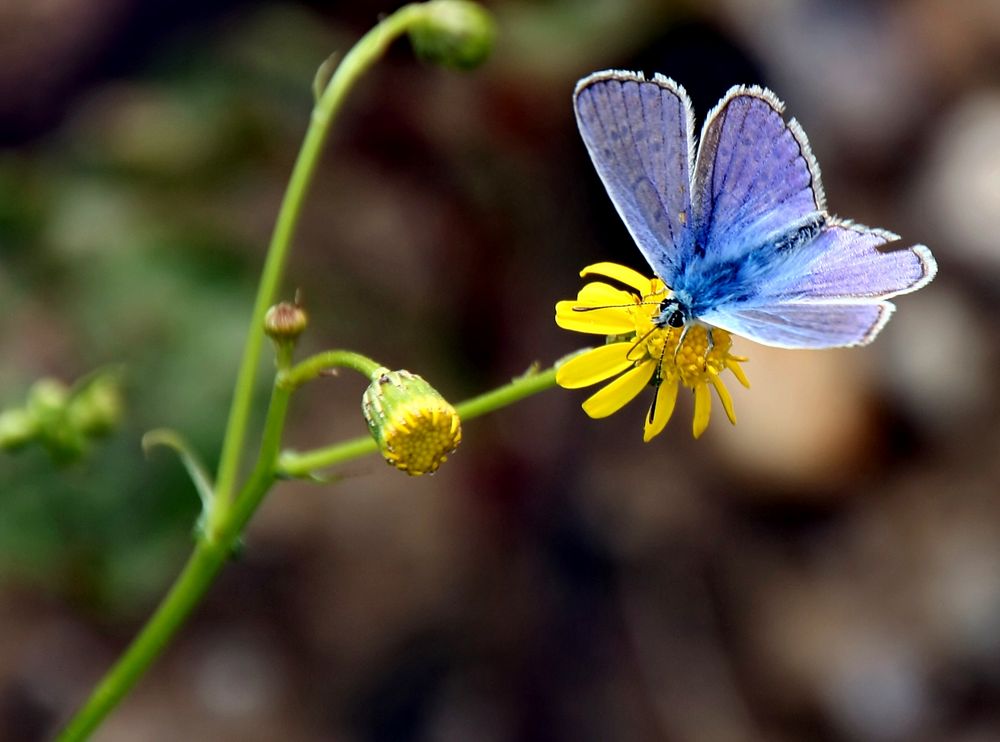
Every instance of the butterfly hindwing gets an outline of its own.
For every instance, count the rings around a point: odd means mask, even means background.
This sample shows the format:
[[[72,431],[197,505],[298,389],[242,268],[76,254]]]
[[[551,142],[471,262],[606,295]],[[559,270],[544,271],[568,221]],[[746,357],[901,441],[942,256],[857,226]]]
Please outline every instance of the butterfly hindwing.
[[[937,266],[929,250],[921,244],[888,252],[879,248],[900,238],[887,230],[869,228],[848,221],[831,219],[816,238],[800,249],[800,255],[791,257],[760,285],[759,294],[766,301],[782,300],[851,301],[880,300],[919,289],[933,279]]]
[[[647,81],[638,73],[608,71],[593,74],[578,83],[574,96],[574,106],[580,131],[597,171],[626,226],[653,270],[669,285],[692,242],[690,181],[693,164],[693,115],[689,98],[681,86],[660,75]]]
[[[864,345],[871,341],[886,323],[894,310],[894,305],[885,301],[856,304],[786,303],[735,308],[727,311],[714,313],[705,319],[713,325],[763,344],[775,347],[798,349],[812,349]]]
[[[884,299],[916,290],[931,281],[936,272],[936,264],[929,250],[922,245],[886,252],[878,248],[899,238],[895,234],[831,218],[815,238],[784,253],[779,252],[771,256],[771,272],[760,280],[746,300],[721,303],[700,319],[765,344],[791,348],[814,348],[861,345],[871,341],[888,320],[894,307]]]

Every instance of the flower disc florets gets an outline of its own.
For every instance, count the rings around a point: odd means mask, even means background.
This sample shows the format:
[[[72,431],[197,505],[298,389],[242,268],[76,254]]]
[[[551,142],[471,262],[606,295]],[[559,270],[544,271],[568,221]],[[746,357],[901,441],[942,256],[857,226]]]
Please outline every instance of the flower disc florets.
[[[382,369],[371,383],[363,396],[362,410],[370,431],[387,463],[413,476],[435,472],[461,442],[461,424],[457,412],[437,391],[421,377],[404,370],[396,371]]]
[[[654,398],[646,418],[644,440],[648,441],[661,432],[672,415],[679,386],[690,388],[694,395],[693,435],[698,438],[708,425],[711,408],[709,385],[715,388],[729,420],[735,424],[735,415],[731,398],[719,375],[727,369],[745,386],[749,386],[740,364],[747,359],[730,354],[732,340],[729,332],[698,323],[676,328],[658,323],[661,303],[671,295],[661,279],[645,277],[631,269],[611,263],[599,263],[584,269],[580,275],[601,275],[625,286],[627,290],[602,282],[587,283],[575,299],[556,304],[556,323],[565,329],[607,336],[607,344],[571,358],[558,369],[556,380],[564,388],[580,388],[618,377],[583,402],[583,409],[593,418],[605,417],[620,409],[648,385],[655,387]]]

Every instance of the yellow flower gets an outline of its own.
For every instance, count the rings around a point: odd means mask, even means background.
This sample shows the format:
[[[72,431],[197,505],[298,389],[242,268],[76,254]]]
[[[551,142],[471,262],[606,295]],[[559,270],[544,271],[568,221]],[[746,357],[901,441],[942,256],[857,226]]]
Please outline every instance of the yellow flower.
[[[660,304],[672,294],[660,279],[647,277],[627,267],[603,261],[581,270],[581,276],[602,276],[624,286],[628,291],[600,280],[584,285],[575,300],[559,301],[556,306],[556,323],[564,329],[607,336],[606,344],[573,357],[557,369],[556,382],[565,389],[586,387],[617,377],[586,400],[582,407],[591,418],[603,418],[619,410],[647,386],[655,388],[653,400],[645,420],[644,441],[649,441],[663,430],[672,415],[680,385],[691,389],[694,396],[693,436],[697,439],[708,426],[711,409],[709,385],[714,387],[730,422],[735,424],[735,415],[731,398],[719,375],[727,369],[747,388],[749,383],[740,365],[746,358],[729,354],[733,341],[727,331],[695,323],[683,328],[657,325],[654,321],[660,313]],[[709,330],[713,343],[709,348]]]

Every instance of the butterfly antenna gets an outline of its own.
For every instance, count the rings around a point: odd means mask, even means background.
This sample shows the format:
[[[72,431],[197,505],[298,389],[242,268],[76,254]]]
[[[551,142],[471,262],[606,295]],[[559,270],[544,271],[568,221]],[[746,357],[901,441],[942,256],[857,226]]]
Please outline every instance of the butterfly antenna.
[[[638,306],[653,305],[659,305],[661,302],[638,302],[634,303],[615,305],[605,305],[593,307],[573,307],[571,311],[578,312],[584,312],[612,308],[630,308]]]

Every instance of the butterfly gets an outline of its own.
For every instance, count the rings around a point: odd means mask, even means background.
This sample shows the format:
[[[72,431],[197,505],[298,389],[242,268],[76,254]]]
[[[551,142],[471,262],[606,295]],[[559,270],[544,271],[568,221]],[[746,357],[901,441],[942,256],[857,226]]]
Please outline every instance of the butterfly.
[[[786,348],[823,348],[869,344],[885,325],[896,307],[886,299],[920,289],[932,280],[938,268],[930,250],[922,244],[891,251],[878,249],[900,237],[884,229],[872,229],[829,214],[818,168],[804,131],[794,119],[784,121],[784,105],[769,89],[734,86],[709,113],[695,147],[693,105],[682,86],[660,74],[647,81],[641,73],[611,70],[594,73],[580,80],[574,92],[574,108],[582,138],[608,194],[643,256],[671,292],[659,305],[654,325],[688,329],[696,325],[714,326],[765,345]]]

